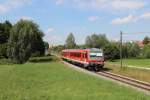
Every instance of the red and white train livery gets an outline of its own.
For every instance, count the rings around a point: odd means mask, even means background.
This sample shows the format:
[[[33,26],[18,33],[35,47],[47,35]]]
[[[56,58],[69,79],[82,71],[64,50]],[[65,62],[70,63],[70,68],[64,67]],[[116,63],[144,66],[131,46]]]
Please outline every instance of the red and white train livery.
[[[85,68],[97,70],[100,70],[100,68],[103,68],[104,64],[104,60],[103,51],[100,49],[93,48],[91,49],[70,49],[62,50],[61,55],[63,60],[64,60],[74,63],[79,64],[85,67]]]

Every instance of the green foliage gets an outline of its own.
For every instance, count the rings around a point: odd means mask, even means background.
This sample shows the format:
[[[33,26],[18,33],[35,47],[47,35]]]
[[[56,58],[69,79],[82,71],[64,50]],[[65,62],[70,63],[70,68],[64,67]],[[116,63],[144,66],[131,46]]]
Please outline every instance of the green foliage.
[[[137,43],[133,43],[135,42],[131,43],[128,42],[124,44],[123,47],[123,53],[122,51],[123,55],[124,58],[129,58],[138,57],[140,55],[141,51],[141,50]]]
[[[92,34],[91,36],[87,36],[85,42],[85,46],[83,47],[90,48],[100,48],[104,49],[104,54],[105,52],[106,59],[110,59],[112,60],[120,58],[119,56],[120,54],[120,44],[119,42],[115,43],[112,43],[112,41],[108,41],[108,40],[104,34]],[[122,50],[122,54],[123,58],[139,58],[137,57],[144,58],[149,58],[150,53],[149,52],[149,48],[146,46],[142,49],[136,42],[129,43],[131,42],[126,42],[128,43],[123,43]],[[149,37],[145,37],[144,40],[143,39],[145,45],[148,45],[149,45],[150,39]],[[83,48],[79,46],[78,46],[78,48]]]
[[[76,47],[75,38],[73,34],[71,33],[70,33],[67,38],[66,41],[66,45],[65,43],[66,48],[71,49],[72,49]]]
[[[8,58],[7,55],[7,43],[2,43],[4,44],[0,44],[0,57],[3,57]]]
[[[12,24],[8,21],[3,22],[5,23],[0,23],[0,44],[5,43],[7,42],[9,37],[10,31],[12,27]]]
[[[144,44],[146,45],[150,43],[150,37],[146,36],[143,41]]]
[[[143,57],[146,58],[150,58],[150,45],[145,45],[142,51]]]
[[[112,43],[114,42],[106,44],[103,50],[104,51],[105,59],[114,60],[115,59],[119,59],[120,58],[120,54],[119,47],[117,43]]]
[[[2,58],[0,60],[0,65],[9,65],[14,63],[10,60],[12,59]]]
[[[43,34],[39,29],[38,25],[37,24],[32,22],[33,21],[24,20],[20,20],[20,21],[16,23],[13,27],[11,31],[10,37],[8,43],[8,55],[12,60],[13,62],[18,63],[22,63],[26,62],[33,53],[40,52],[40,55],[44,54],[44,50],[45,50],[43,39],[42,41]]]
[[[50,53],[59,54],[64,48],[65,50],[65,46],[63,45],[57,45],[59,46],[54,46],[49,49]]]
[[[94,47],[92,45],[92,41],[90,36],[87,36],[85,41],[85,45],[89,48],[90,48]]]
[[[76,48],[81,49],[85,49],[89,46],[87,46],[83,44],[84,45],[77,45]]]
[[[138,57],[140,53],[140,50],[141,52],[139,45],[138,47],[137,43],[133,43],[130,49],[129,50],[129,57]]]
[[[29,59],[29,62],[35,62],[33,63],[42,62],[47,62],[54,61],[58,61],[58,58],[57,58],[53,56],[44,56],[42,57],[33,57]]]
[[[8,21],[3,22],[5,23],[0,23],[0,57],[3,57],[8,58],[7,55],[7,44],[10,33],[11,27],[12,29],[12,24]]]
[[[87,36],[85,43],[88,48],[103,48],[108,42],[108,41],[105,35],[103,34],[92,34],[91,36]]]

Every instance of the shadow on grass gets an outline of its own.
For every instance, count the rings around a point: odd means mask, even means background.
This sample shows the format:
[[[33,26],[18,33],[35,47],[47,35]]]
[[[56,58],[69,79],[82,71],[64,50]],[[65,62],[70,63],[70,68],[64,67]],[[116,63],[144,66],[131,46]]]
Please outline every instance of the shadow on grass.
[[[99,71],[109,71],[113,69],[109,68],[105,68],[107,67],[103,68]]]
[[[117,62],[117,60],[106,60],[109,62]]]

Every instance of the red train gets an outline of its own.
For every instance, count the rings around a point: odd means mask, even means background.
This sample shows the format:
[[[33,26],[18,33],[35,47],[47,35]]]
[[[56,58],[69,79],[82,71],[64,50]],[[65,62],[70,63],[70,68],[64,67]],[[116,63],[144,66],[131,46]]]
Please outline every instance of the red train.
[[[100,49],[93,48],[91,49],[70,49],[62,50],[61,55],[62,59],[75,64],[78,64],[84,67],[92,70],[93,69],[96,71],[101,70],[99,69],[103,68],[104,64],[104,60],[103,51]]]

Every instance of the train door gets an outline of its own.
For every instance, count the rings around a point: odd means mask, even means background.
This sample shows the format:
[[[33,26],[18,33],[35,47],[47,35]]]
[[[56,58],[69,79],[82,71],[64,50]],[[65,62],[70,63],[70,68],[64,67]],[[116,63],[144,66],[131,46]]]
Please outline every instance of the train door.
[[[84,62],[87,62],[87,53],[86,51],[83,55],[84,57],[83,58]]]

